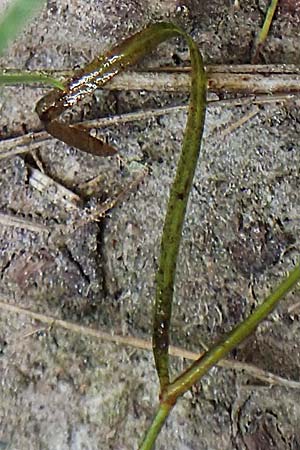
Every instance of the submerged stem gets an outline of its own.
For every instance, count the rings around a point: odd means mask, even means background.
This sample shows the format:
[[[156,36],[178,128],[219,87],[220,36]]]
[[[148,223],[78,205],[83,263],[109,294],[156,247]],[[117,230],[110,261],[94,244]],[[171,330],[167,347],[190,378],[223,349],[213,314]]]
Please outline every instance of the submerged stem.
[[[174,182],[171,190],[162,237],[159,267],[157,274],[157,285],[154,312],[153,337],[153,348],[156,366],[162,391],[169,383],[169,332],[171,316],[176,265],[186,207],[198,158],[204,124],[206,97],[206,78],[202,58],[194,41],[182,30],[172,23],[158,23],[150,26],[122,42],[100,57],[96,58],[84,68],[79,70],[69,79],[65,82],[63,91],[53,90],[41,99],[36,106],[36,110],[47,131],[53,136],[84,151],[102,156],[106,156],[115,153],[115,149],[108,144],[95,137],[91,136],[90,131],[79,125],[71,125],[63,123],[59,119],[62,113],[80,101],[83,97],[108,83],[112,78],[153,50],[162,42],[176,36],[184,37],[190,49],[192,70],[191,96],[186,129],[181,153]]]
[[[171,188],[163,230],[159,266],[156,279],[157,285],[154,312],[153,337],[153,348],[156,366],[160,381],[161,393],[167,387],[170,381],[169,372],[169,357],[168,353],[169,343],[169,332],[171,317],[174,285],[177,259],[181,240],[182,229],[186,211],[187,204],[198,159],[205,118],[206,92],[206,78],[202,59],[197,47],[193,40],[183,33],[190,47],[192,71],[191,93],[188,117],[181,153],[177,167],[175,179]]]
[[[158,435],[159,435],[160,431],[173,407],[174,406],[163,403],[165,404],[160,404],[159,408],[155,415],[151,424],[147,431],[147,432],[138,450],[149,450],[153,449],[156,440]]]

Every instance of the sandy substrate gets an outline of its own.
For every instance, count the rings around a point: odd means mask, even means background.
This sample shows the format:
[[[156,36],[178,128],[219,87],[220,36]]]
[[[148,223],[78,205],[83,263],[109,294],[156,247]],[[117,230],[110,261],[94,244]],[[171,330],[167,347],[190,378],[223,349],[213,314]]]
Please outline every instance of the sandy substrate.
[[[0,159],[0,300],[51,317],[117,334],[126,334],[149,340],[151,336],[151,319],[159,245],[169,187],[174,175],[186,118],[184,109],[114,126],[100,130],[119,150],[120,157],[101,159],[84,154],[53,139],[42,142],[33,152]],[[172,344],[200,352],[202,343],[214,342],[246,316],[295,264],[299,254],[300,101],[295,98],[285,101],[252,105],[217,104],[208,108],[204,141],[184,230],[174,304]],[[0,309],[0,448],[14,450],[136,449],[157,405],[158,385],[151,352],[105,342],[82,332],[68,331],[55,324],[51,327],[30,317]],[[148,24],[162,19],[176,21],[196,40],[207,64],[245,64],[250,62],[254,36],[263,22],[267,1],[240,0],[240,9],[233,8],[234,1],[207,0],[173,1],[51,0],[1,60],[1,66],[28,69],[68,69],[83,65],[121,39]],[[271,386],[244,372],[214,368],[194,389],[179,400],[158,440],[156,450],[295,450],[300,448],[300,390],[291,387]],[[298,381],[300,376],[300,317],[299,294],[297,290],[289,295],[248,341],[231,356],[290,380]],[[78,118],[92,118],[186,104],[189,96],[185,93],[105,91],[84,102]],[[48,89],[27,87],[2,87],[0,99],[0,135],[4,140],[42,127],[34,111],[35,103]],[[297,1],[284,3],[276,16],[267,42],[261,54],[261,63],[300,64],[300,15]],[[158,52],[145,58],[145,65],[184,64],[188,62],[188,52],[185,42],[175,39],[161,46]],[[104,218],[98,217],[95,211],[123,190],[130,190]],[[175,358],[171,362],[174,375],[186,366],[186,360]],[[7,221],[9,216],[23,221],[22,225]],[[54,182],[43,189],[41,184],[50,178]],[[55,182],[69,190],[63,192]]]

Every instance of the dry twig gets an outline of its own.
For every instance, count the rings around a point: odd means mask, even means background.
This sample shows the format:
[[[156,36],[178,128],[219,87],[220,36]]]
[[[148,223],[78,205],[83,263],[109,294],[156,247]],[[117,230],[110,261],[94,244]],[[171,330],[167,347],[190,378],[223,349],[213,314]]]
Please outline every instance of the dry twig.
[[[8,214],[4,213],[0,213],[0,225],[5,226],[19,228],[39,233],[44,233],[48,234],[51,230],[49,228],[41,224],[39,224],[31,220],[25,219]]]
[[[103,118],[81,122],[84,126],[92,128],[102,128],[138,120],[146,120],[163,115],[176,113],[182,111],[186,111],[188,107],[185,105],[178,105],[169,107],[140,111],[119,115],[115,115],[111,117]],[[14,156],[18,154],[26,153],[39,147],[41,142],[53,139],[46,131],[40,131],[38,132],[33,132],[17,137],[7,139],[0,141],[0,159]],[[273,96],[265,95],[253,96],[234,99],[216,100],[211,100],[208,104],[209,107],[222,106],[226,106],[228,107],[255,104],[273,104],[285,102],[294,98],[294,94],[288,94],[282,95],[278,94]]]
[[[152,342],[131,336],[126,336],[116,335],[96,329],[80,325],[51,317],[22,308],[16,305],[12,305],[3,299],[0,302],[0,309],[13,313],[23,314],[32,319],[46,324],[52,328],[57,326],[69,331],[85,336],[90,336],[105,341],[114,343],[118,345],[123,345],[137,348],[143,350],[152,351]],[[271,385],[277,385],[299,390],[300,388],[300,382],[286,379],[269,372],[263,370],[253,365],[237,361],[224,359],[219,362],[218,366],[228,369],[244,372],[262,381]],[[170,346],[170,355],[191,360],[197,360],[201,355],[178,347]]]

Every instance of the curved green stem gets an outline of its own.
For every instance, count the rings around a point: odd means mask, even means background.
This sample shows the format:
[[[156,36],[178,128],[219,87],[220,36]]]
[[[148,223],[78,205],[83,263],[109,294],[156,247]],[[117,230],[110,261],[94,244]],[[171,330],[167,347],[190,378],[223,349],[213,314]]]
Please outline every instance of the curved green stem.
[[[160,381],[161,393],[170,382],[169,371],[169,357],[168,353],[169,343],[169,332],[171,317],[174,285],[177,259],[181,240],[182,230],[187,204],[198,159],[205,118],[206,92],[206,78],[202,58],[194,41],[184,33],[180,32],[186,39],[189,45],[191,57],[192,73],[190,105],[180,158],[177,167],[175,179],[171,188],[163,230],[160,255],[159,267],[156,278],[156,296],[154,310],[153,337],[153,348],[156,366]]]
[[[116,151],[113,147],[90,134],[90,130],[86,129],[79,125],[66,124],[59,120],[61,114],[74,105],[84,97],[102,86],[127,67],[135,63],[165,40],[178,36],[184,37],[189,45],[192,66],[191,95],[186,129],[184,137],[181,155],[178,163],[176,176],[171,190],[162,237],[159,267],[157,274],[157,285],[154,309],[153,342],[154,357],[162,391],[169,383],[169,361],[168,357],[169,335],[176,265],[186,208],[200,149],[200,143],[204,125],[206,97],[206,78],[202,58],[194,41],[183,31],[174,24],[161,22],[148,27],[117,45],[104,55],[96,58],[85,67],[76,71],[72,77],[64,82],[64,91],[52,90],[37,103],[36,110],[47,131],[53,136],[84,151],[101,156],[113,155]]]

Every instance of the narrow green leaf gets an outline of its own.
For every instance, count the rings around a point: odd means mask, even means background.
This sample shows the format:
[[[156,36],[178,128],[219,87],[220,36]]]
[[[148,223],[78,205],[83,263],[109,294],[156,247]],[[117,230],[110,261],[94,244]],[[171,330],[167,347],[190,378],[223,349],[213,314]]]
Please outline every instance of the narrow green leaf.
[[[270,4],[268,8],[264,23],[259,33],[256,44],[259,46],[263,44],[267,37],[270,29],[275,12],[278,4],[278,0],[271,0]]]
[[[38,10],[45,2],[45,0],[15,0],[12,5],[8,8],[6,12],[0,21],[0,56],[8,45],[9,42],[15,38],[29,20]]]
[[[23,84],[40,83],[61,89],[61,90],[65,88],[62,82],[48,75],[41,72],[18,72],[12,73],[14,72],[8,72],[4,71],[3,73],[0,73],[0,84],[8,85]]]
[[[164,225],[161,246],[159,267],[156,278],[157,286],[154,313],[153,336],[153,347],[156,366],[160,379],[161,391],[163,391],[170,382],[169,371],[169,357],[168,353],[169,343],[169,333],[171,318],[176,266],[187,204],[198,159],[205,118],[206,92],[206,78],[202,59],[195,42],[184,33],[180,32],[187,40],[190,50],[192,70],[191,91],[190,102],[187,123],[180,157],[177,166],[176,175],[170,193]]]
[[[265,18],[263,25],[254,43],[254,49],[253,53],[252,60],[251,60],[253,64],[258,62],[257,61],[259,56],[259,53],[268,35],[273,19],[276,10],[278,5],[278,0],[271,0]]]
[[[53,90],[41,99],[36,106],[36,110],[47,131],[56,138],[89,153],[105,156],[114,153],[114,149],[97,138],[93,137],[81,127],[74,125],[66,125],[58,120],[63,112],[74,105],[86,95],[91,94],[110,80],[116,75],[154,49],[162,42],[175,36],[185,37],[190,49],[192,69],[191,94],[186,130],[183,141],[182,152],[180,157],[174,182],[171,189],[162,238],[159,268],[157,275],[157,286],[154,310],[153,339],[153,348],[157,370],[162,390],[169,384],[169,360],[168,354],[170,326],[176,265],[186,208],[200,149],[200,143],[204,125],[206,96],[206,80],[202,58],[196,45],[190,37],[174,24],[168,23],[157,23],[148,27],[140,32],[125,40],[104,55],[95,59],[64,83],[64,91]]]

